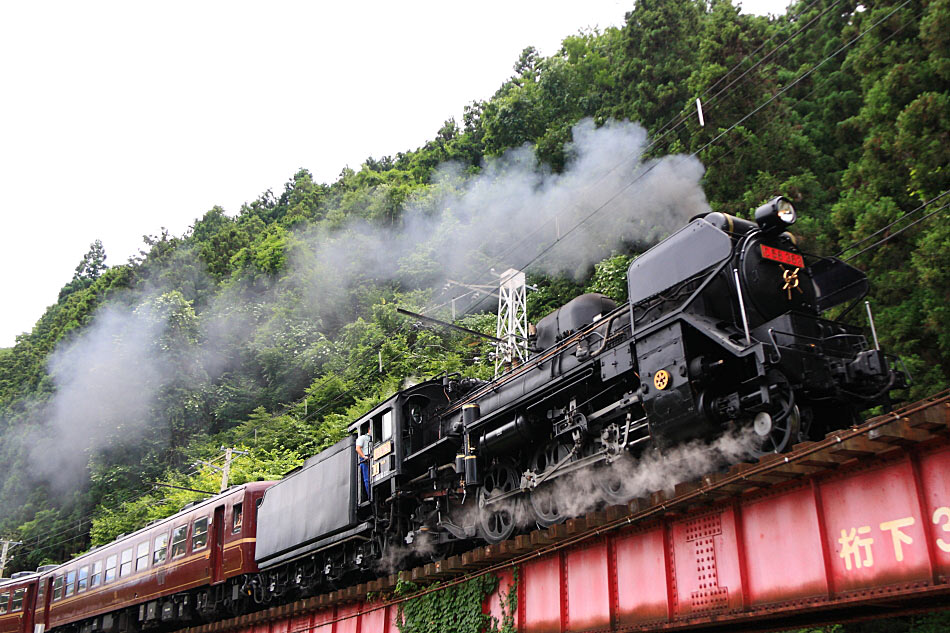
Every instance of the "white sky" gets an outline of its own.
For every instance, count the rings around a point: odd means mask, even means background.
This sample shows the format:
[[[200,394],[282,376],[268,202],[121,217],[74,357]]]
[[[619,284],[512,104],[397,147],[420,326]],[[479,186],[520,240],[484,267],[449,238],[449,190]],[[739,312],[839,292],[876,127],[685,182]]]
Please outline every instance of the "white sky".
[[[0,5],[0,276],[0,347],[12,346],[16,335],[29,330],[68,280],[92,241],[102,239],[111,265],[123,263],[140,248],[142,234],[158,234],[162,225],[178,236],[216,203],[232,214],[270,187],[276,194],[299,167],[308,168],[319,182],[333,182],[345,165],[357,168],[369,156],[380,157],[419,147],[452,115],[460,122],[464,105],[488,97],[508,78],[522,48],[533,44],[544,56],[556,52],[562,38],[586,26],[620,26],[633,0],[484,0],[478,3],[427,0],[331,2],[202,0],[157,2],[4,0]],[[782,14],[788,0],[743,0],[744,11]]]

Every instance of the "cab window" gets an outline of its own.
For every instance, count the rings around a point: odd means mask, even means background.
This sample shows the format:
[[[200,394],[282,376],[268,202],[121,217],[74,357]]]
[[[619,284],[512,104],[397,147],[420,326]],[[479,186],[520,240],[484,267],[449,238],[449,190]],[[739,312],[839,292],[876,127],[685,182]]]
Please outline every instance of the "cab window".
[[[174,529],[172,536],[171,556],[173,559],[182,556],[186,553],[187,541],[187,524]]]
[[[104,582],[106,583],[110,582],[114,580],[116,576],[117,556],[113,555],[107,558],[105,568],[106,566],[105,573]]]
[[[52,599],[55,601],[61,599],[63,595],[63,591],[64,577],[60,575],[55,577],[53,585],[53,594]]]
[[[89,584],[90,588],[94,588],[100,584],[102,580],[102,572],[103,564],[101,560],[95,562],[92,567],[92,573]]]
[[[124,577],[130,573],[132,569],[132,555],[133,549],[129,548],[121,552],[121,561],[119,573],[120,577]]]
[[[144,570],[148,566],[149,550],[149,542],[145,541],[137,545],[136,556],[135,570],[138,571]]]
[[[82,592],[86,590],[88,585],[88,580],[89,566],[84,566],[79,569],[78,576],[77,593]]]
[[[389,410],[382,415],[381,422],[381,432],[379,436],[380,442],[384,442],[392,438],[393,428],[393,411]]]
[[[66,577],[64,588],[64,597],[68,597],[74,593],[76,577],[76,570],[71,571],[67,572]]]
[[[21,610],[23,604],[24,596],[26,589],[24,588],[19,588],[13,591],[12,599],[11,612],[16,612]]]
[[[193,552],[203,548],[207,545],[208,533],[208,517],[202,517],[194,521],[194,526],[192,540],[192,550]]]
[[[232,514],[232,533],[238,533],[242,530],[243,512],[243,503],[237,503],[233,505]]]
[[[8,613],[8,609],[10,597],[10,592],[4,592],[0,594],[0,615]]]
[[[154,542],[153,565],[159,565],[165,562],[167,554],[168,534],[164,533],[155,538]]]

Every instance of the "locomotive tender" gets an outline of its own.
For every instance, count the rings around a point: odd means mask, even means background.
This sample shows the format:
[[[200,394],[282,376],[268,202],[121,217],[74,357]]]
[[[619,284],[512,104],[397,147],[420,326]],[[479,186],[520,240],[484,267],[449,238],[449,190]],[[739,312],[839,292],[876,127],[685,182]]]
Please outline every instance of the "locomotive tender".
[[[869,291],[865,274],[839,260],[802,253],[789,229],[796,215],[789,201],[778,197],[755,211],[755,223],[716,212],[700,216],[631,262],[627,278],[629,303],[621,306],[601,294],[581,295],[539,321],[528,361],[487,382],[449,374],[400,391],[351,424],[350,432],[372,431],[369,496],[360,481],[353,435],[311,458],[279,482],[247,484],[31,579],[20,597],[36,603],[35,633],[50,629],[90,633],[146,630],[322,591],[398,566],[405,557],[444,556],[460,543],[500,542],[525,525],[553,525],[569,516],[559,486],[583,474],[602,503],[624,503],[631,495],[620,464],[633,464],[640,455],[692,440],[709,440],[731,429],[748,428],[759,453],[782,452],[798,442],[853,423],[863,408],[889,404],[889,392],[906,384],[893,359],[869,344],[860,330],[839,320]],[[134,544],[136,570],[127,577],[119,571],[105,598],[93,598],[91,570],[105,554],[124,558]],[[185,524],[183,561],[195,561],[194,574],[163,569],[157,552]],[[4,586],[0,584],[0,633],[30,633],[22,618],[18,630],[4,626]],[[234,504],[244,508],[239,547],[233,539]],[[821,317],[833,307],[840,312],[838,321]],[[231,549],[241,557],[224,566]]]

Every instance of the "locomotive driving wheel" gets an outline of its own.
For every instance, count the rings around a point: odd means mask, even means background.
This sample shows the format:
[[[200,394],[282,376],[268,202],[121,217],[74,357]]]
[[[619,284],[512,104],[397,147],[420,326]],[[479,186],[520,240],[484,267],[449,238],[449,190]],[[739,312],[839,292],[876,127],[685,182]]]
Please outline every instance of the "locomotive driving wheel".
[[[752,428],[758,440],[752,451],[753,455],[757,458],[770,454],[786,452],[796,443],[800,441],[801,423],[801,416],[795,401],[794,392],[786,377],[780,371],[770,371],[768,376],[772,385],[778,389],[781,395],[775,395],[773,401],[775,405],[770,411],[757,413],[752,421]]]
[[[531,491],[528,496],[528,500],[534,519],[540,527],[549,527],[563,521],[569,517],[553,485],[549,482],[542,482],[539,486]],[[532,457],[529,466],[531,470],[540,475],[544,474],[547,470],[563,462],[572,453],[569,446],[556,439],[541,446]]]
[[[498,543],[509,538],[515,530],[517,509],[520,501],[516,496],[495,503],[491,502],[500,495],[520,489],[520,475],[514,463],[508,460],[500,460],[488,468],[478,494],[478,514],[477,525],[482,538],[490,544]]]
[[[753,428],[760,441],[753,449],[753,455],[758,458],[769,454],[787,452],[800,438],[800,414],[797,406],[783,398],[779,402],[780,410],[776,417],[764,412],[758,413],[753,421]]]

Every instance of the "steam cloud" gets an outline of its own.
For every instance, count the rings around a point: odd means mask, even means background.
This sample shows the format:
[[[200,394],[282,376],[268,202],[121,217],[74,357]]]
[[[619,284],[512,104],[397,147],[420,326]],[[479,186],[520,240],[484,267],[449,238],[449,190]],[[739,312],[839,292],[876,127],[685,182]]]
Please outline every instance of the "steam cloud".
[[[220,350],[232,342],[271,337],[294,338],[298,324],[349,320],[339,314],[351,290],[369,282],[406,282],[417,287],[435,286],[452,277],[474,282],[492,266],[499,272],[509,267],[552,273],[584,274],[593,264],[624,245],[647,246],[709,207],[699,183],[704,170],[698,159],[682,156],[643,160],[648,141],[644,128],[629,122],[611,122],[598,128],[589,119],[575,126],[564,173],[552,173],[539,164],[527,145],[488,163],[476,177],[465,177],[459,165],[442,165],[432,185],[405,203],[399,224],[385,228],[363,221],[351,221],[333,230],[318,228],[296,234],[281,281],[268,292],[297,294],[296,323],[265,316],[272,294],[249,295],[233,288],[218,294],[214,305],[205,307],[195,339],[186,344],[167,333],[175,324],[142,310],[109,305],[99,311],[92,325],[55,351],[48,366],[56,391],[45,409],[46,435],[33,441],[34,465],[58,488],[68,489],[84,478],[91,451],[126,445],[167,420],[156,419],[156,401],[180,379],[183,362],[212,382],[239,361],[221,356]],[[200,262],[195,256],[173,264],[184,270],[200,270]],[[213,286],[197,271],[189,284]],[[144,306],[156,288],[129,303]]]
[[[393,279],[397,270],[413,270],[435,283],[456,277],[472,282],[493,267],[499,274],[508,267],[552,274],[584,275],[597,262],[625,245],[647,246],[686,223],[691,216],[710,209],[699,183],[705,169],[697,159],[685,155],[643,160],[649,137],[641,126],[627,122],[610,122],[598,128],[588,119],[574,126],[572,143],[565,149],[570,158],[564,173],[551,173],[539,165],[531,148],[526,146],[488,164],[476,178],[464,179],[457,164],[442,165],[431,189],[407,204],[401,226],[387,229],[365,223],[353,223],[333,237],[322,233],[306,237],[311,248],[303,249],[293,261],[300,280],[312,297],[325,299],[364,279]]]
[[[761,440],[751,428],[728,431],[710,444],[696,441],[662,450],[647,451],[635,458],[625,456],[609,466],[611,477],[622,484],[616,494],[626,499],[640,498],[659,490],[671,495],[677,484],[694,480],[727,466],[752,457],[754,448]],[[572,517],[581,515],[602,506],[617,502],[599,484],[604,481],[605,473],[598,469],[589,469],[554,480],[546,493],[552,496],[560,513]],[[526,508],[517,510],[517,517],[522,523],[527,520]]]
[[[694,480],[727,466],[752,457],[754,449],[761,440],[750,428],[730,430],[711,443],[696,441],[662,450],[656,449],[647,450],[635,457],[626,454],[606,467],[588,468],[546,482],[530,494],[537,495],[543,499],[546,510],[553,506],[559,515],[566,518],[579,516],[599,508],[662,491],[671,494],[677,484]],[[523,496],[495,507],[502,511],[508,511],[516,526],[522,529],[534,527],[536,519],[528,498]],[[482,510],[477,507],[463,512],[464,520],[470,524]],[[620,483],[607,492],[602,484],[608,481]]]

